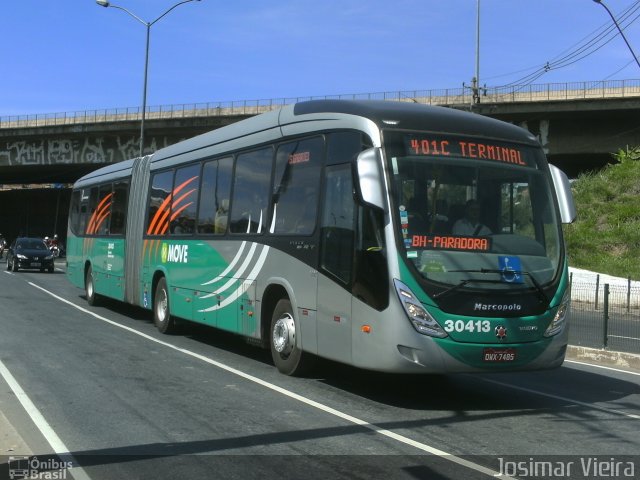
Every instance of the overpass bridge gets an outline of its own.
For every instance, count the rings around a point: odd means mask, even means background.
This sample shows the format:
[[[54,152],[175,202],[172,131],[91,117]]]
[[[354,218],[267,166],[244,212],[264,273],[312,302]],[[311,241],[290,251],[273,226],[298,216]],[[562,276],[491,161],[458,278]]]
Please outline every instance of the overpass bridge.
[[[403,91],[357,94],[156,106],[148,107],[145,119],[145,154],[181,140],[287,104],[314,99],[365,99],[413,102],[469,110],[519,125],[537,135],[547,154],[549,161],[574,176],[583,171],[599,168],[612,160],[611,154],[628,146],[640,146],[640,80],[620,80],[550,84],[534,84],[472,90],[468,88]],[[101,166],[137,156],[139,151],[140,107],[0,117],[0,202],[5,213],[0,222],[0,232],[10,238],[20,231],[46,235],[65,232],[69,196],[68,185],[84,174]],[[34,184],[45,184],[62,188],[25,189],[15,188]],[[5,205],[27,205],[27,210],[10,208]]]

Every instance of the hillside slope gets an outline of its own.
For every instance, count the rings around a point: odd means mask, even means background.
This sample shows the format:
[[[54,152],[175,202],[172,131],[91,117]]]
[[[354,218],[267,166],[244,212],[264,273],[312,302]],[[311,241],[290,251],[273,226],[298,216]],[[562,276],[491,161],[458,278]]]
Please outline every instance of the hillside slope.
[[[610,165],[601,171],[581,175],[573,184],[573,191],[578,217],[574,224],[564,226],[570,266],[636,280],[640,280],[640,146],[632,150],[621,151],[614,155],[618,163]]]

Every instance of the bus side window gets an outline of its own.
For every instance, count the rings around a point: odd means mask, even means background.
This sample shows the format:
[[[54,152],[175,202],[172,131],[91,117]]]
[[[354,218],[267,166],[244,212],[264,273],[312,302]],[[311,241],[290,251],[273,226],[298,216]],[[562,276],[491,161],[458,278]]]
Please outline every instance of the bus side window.
[[[111,218],[111,211],[113,199],[112,183],[99,186],[98,201],[98,206],[100,206],[100,210],[96,212],[96,215],[93,221],[92,229],[92,233],[99,235],[108,235],[109,233]]]
[[[112,213],[111,216],[110,235],[121,235],[125,233],[126,217],[129,183],[128,181],[114,183],[114,190],[113,188],[114,195],[111,209]]]
[[[198,191],[200,172],[200,163],[181,168],[176,171],[172,193],[171,219],[170,220],[171,226],[170,230],[173,235],[189,235],[194,233],[196,217],[198,197]]]
[[[321,225],[321,252],[320,265],[323,269],[332,274],[346,284],[351,283],[355,233],[354,228],[354,213],[355,209],[353,195],[353,187],[351,169],[351,163],[326,167],[326,175],[324,193],[324,201]]]
[[[94,227],[95,223],[94,221],[98,204],[98,197],[99,191],[98,187],[93,186],[88,191],[88,201],[87,208],[84,212],[85,221],[84,224],[84,233],[88,235],[89,234],[94,234]]]
[[[217,160],[210,161],[204,164],[202,177],[197,228],[198,233],[203,234],[224,234],[228,223],[229,203],[233,165],[233,157],[228,157]]]
[[[84,228],[82,228],[81,201],[82,190],[74,190],[71,197],[69,212],[70,212],[69,218],[70,217],[69,224],[71,231],[77,236],[81,236],[84,232]]]
[[[314,137],[280,145],[277,150],[274,186],[274,199],[275,223],[274,234],[296,234],[309,235],[315,231],[318,202],[318,184],[324,144],[322,137]]]
[[[149,199],[146,235],[165,235],[169,226],[170,202],[170,198],[173,180],[173,169],[153,175],[150,195]]]
[[[237,157],[229,226],[232,233],[264,233],[267,229],[267,209],[269,202],[269,196],[273,158],[273,152],[272,147],[241,154]]]

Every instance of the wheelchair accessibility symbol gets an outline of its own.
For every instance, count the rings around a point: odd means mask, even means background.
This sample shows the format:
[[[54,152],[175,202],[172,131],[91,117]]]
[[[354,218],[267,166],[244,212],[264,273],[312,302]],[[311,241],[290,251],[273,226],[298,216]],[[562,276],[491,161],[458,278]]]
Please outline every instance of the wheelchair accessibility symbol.
[[[504,282],[511,283],[523,283],[521,262],[519,257],[513,256],[498,256],[499,265],[499,269],[501,273],[501,277]]]

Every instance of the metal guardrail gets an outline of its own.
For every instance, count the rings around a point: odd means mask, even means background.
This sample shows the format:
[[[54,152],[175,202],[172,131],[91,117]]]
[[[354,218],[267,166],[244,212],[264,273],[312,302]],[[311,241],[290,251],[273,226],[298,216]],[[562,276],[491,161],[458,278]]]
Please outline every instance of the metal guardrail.
[[[146,120],[223,116],[241,116],[254,115],[302,101],[324,99],[349,99],[403,101],[425,104],[454,106],[471,105],[474,101],[473,93],[469,87],[451,89],[414,90],[404,91],[300,97],[283,98],[260,100],[247,100],[165,105],[146,107]],[[633,80],[615,80],[520,85],[480,88],[478,94],[481,103],[533,102],[632,97],[640,97],[640,79]],[[19,128],[130,121],[141,121],[141,107],[125,107],[67,112],[21,115],[0,116],[0,129]]]
[[[569,344],[581,346],[633,353],[640,353],[640,287],[632,285],[630,280],[627,285],[620,285],[587,281],[575,281],[571,280],[571,305],[569,339]]]

